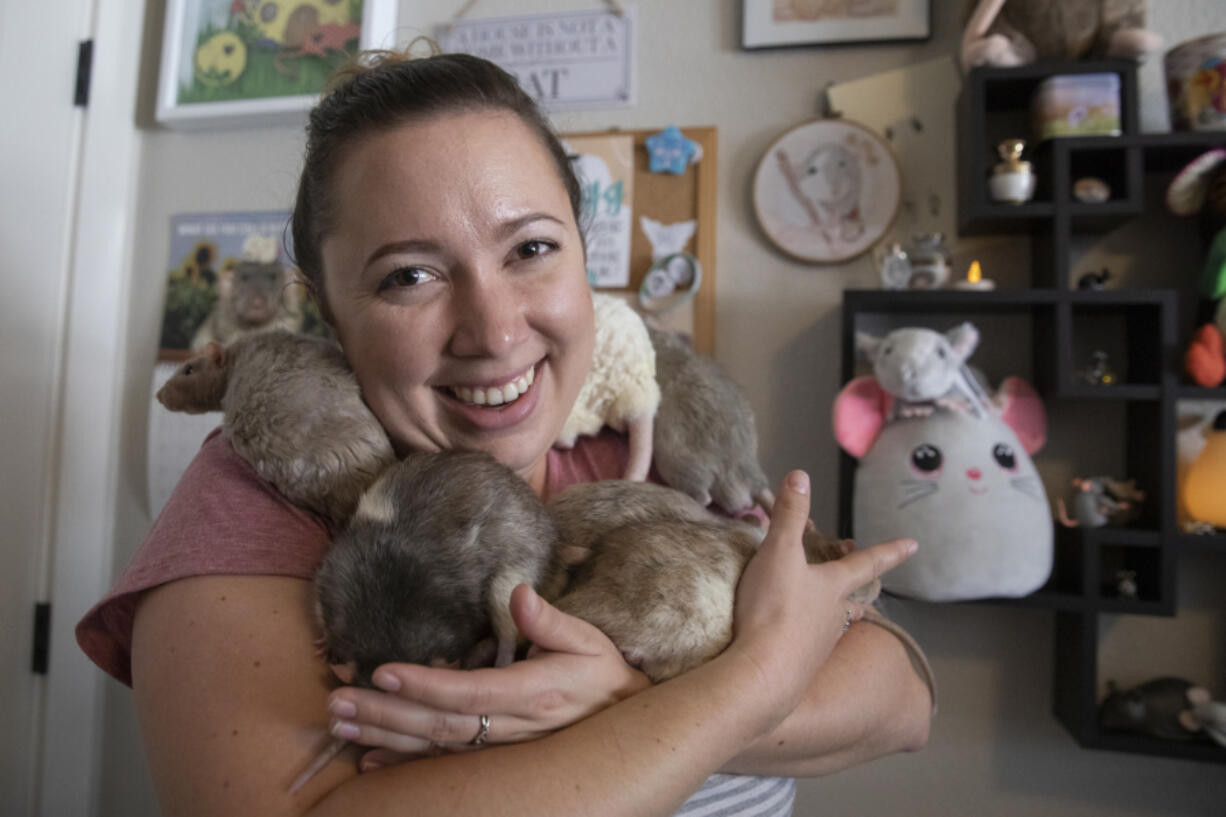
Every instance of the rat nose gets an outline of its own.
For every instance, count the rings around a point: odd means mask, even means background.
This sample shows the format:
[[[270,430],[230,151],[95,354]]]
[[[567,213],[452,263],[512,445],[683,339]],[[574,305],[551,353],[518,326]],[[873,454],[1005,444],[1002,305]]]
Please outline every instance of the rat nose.
[[[973,467],[968,469],[967,469],[966,473],[969,479],[974,480],[980,480],[982,476],[982,472],[977,468]]]

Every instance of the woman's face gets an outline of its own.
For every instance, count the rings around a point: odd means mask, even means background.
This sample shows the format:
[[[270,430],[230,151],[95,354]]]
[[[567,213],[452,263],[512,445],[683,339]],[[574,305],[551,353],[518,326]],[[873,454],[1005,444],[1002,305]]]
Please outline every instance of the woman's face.
[[[335,227],[322,243],[325,294],[339,338],[369,404],[400,450],[486,450],[538,488],[543,487],[545,455],[570,411],[590,365],[594,342],[593,315],[580,236],[565,188],[547,149],[517,115],[500,111],[477,111],[442,115],[361,138],[342,155],[333,180]]]

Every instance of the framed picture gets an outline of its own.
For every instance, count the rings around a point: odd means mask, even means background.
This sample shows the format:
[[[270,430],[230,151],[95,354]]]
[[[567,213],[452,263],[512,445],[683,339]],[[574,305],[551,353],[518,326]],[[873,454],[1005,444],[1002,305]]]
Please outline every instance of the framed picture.
[[[884,139],[860,124],[838,118],[815,120],[788,130],[769,147],[759,163],[753,183],[753,209],[764,232],[779,249],[798,259],[820,263],[840,263],[866,252],[889,230],[898,212],[901,196],[901,176],[897,160]]]
[[[931,34],[930,0],[743,0],[742,48],[749,49],[788,46],[927,39]]]
[[[156,115],[158,122],[174,128],[299,123],[324,87],[325,79],[359,49],[393,46],[397,0],[168,0],[158,90]]]

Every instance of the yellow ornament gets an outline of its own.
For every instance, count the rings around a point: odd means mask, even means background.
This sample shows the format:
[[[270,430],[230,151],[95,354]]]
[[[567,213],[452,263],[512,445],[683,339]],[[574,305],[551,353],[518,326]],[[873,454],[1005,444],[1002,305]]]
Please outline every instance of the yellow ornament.
[[[194,60],[195,77],[203,84],[212,87],[224,86],[233,83],[245,70],[247,58],[246,44],[234,32],[224,31],[213,35],[197,48]]]

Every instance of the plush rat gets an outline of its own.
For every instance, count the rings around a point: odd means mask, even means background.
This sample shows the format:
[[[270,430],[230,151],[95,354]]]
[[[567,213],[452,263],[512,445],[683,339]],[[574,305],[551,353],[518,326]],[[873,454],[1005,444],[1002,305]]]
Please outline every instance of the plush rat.
[[[994,396],[988,409],[977,413],[939,407],[926,417],[909,417],[888,421],[891,396],[870,376],[856,378],[839,393],[833,413],[835,435],[842,448],[860,460],[854,481],[854,539],[865,544],[906,536],[920,542],[919,553],[882,577],[886,591],[931,602],[1024,596],[1043,586],[1050,574],[1053,551],[1053,527],[1046,495],[1029,455],[1044,443],[1045,415],[1039,396],[1020,378],[1008,378]]]
[[[1002,67],[1017,66],[1040,60],[1073,60],[1085,57],[1121,57],[1138,59],[1161,48],[1164,42],[1161,37],[1145,28],[1145,0],[977,0],[970,9],[961,44],[961,61],[964,71],[982,65]]]
[[[891,406],[891,415],[918,416],[929,414],[936,406],[971,410],[981,402],[982,396],[964,364],[979,343],[979,333],[971,323],[963,323],[943,334],[927,328],[909,327],[896,329],[880,339],[861,331],[856,334],[857,348],[871,361],[877,383],[895,399]]]

